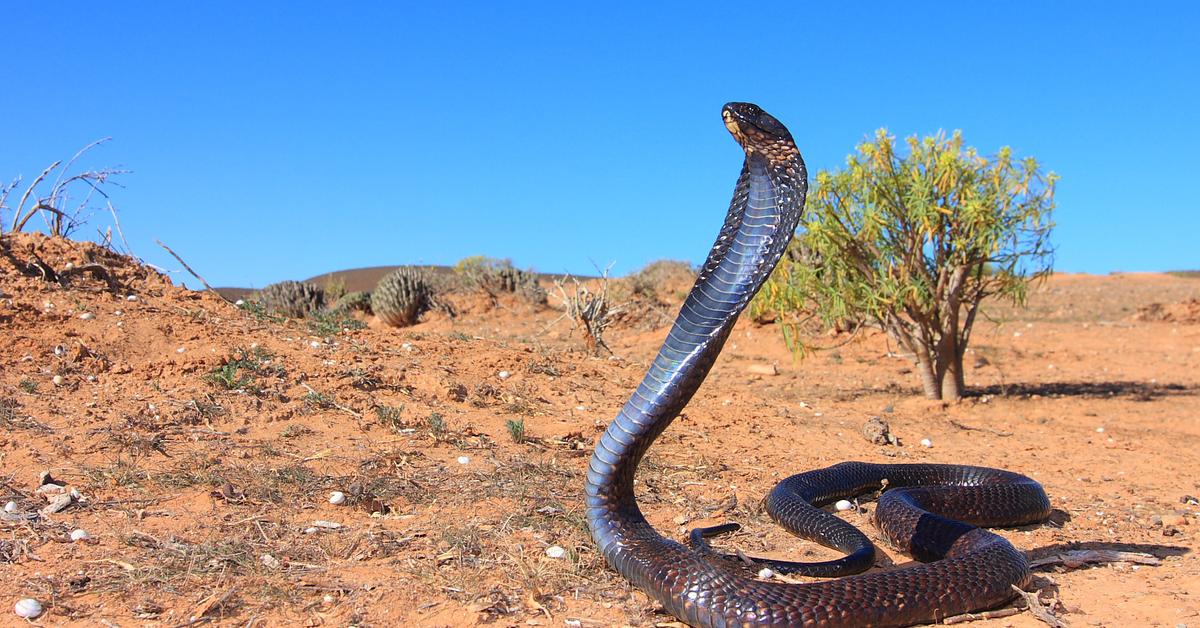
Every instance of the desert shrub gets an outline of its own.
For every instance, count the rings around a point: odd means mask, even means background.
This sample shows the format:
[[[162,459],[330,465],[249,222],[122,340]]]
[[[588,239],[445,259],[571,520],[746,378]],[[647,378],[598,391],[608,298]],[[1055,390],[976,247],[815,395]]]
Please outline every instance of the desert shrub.
[[[380,320],[389,325],[399,327],[415,324],[419,316],[433,305],[433,290],[424,271],[416,267],[406,266],[397,269],[380,280],[371,295],[371,309]]]
[[[482,290],[493,296],[504,292],[517,294],[530,303],[541,305],[547,302],[548,294],[540,284],[536,273],[515,268],[510,260],[491,258],[480,256],[472,256],[459,261],[453,268],[462,284],[470,288]]]
[[[268,312],[292,318],[302,318],[321,309],[325,302],[325,291],[320,287],[309,283],[293,281],[284,281],[269,285],[252,296],[251,300],[260,302]]]
[[[1042,172],[1035,158],[1015,159],[1009,147],[988,159],[963,144],[961,133],[907,139],[907,154],[897,154],[894,137],[881,129],[872,141],[862,142],[841,171],[819,173],[802,220],[800,233],[754,303],[751,314],[768,310],[778,313],[785,340],[794,350],[804,346],[800,338],[804,322],[815,316],[827,324],[846,319],[870,321],[884,329],[916,362],[927,397],[955,399],[964,394],[963,358],[981,301],[992,294],[1022,304],[1029,284],[1050,274],[1053,251],[1049,241],[1056,175]]]
[[[642,268],[630,274],[626,279],[630,292],[636,296],[642,296],[656,300],[664,300],[668,298],[678,298],[687,293],[696,277],[696,272],[690,263],[685,261],[664,259],[651,262]]]

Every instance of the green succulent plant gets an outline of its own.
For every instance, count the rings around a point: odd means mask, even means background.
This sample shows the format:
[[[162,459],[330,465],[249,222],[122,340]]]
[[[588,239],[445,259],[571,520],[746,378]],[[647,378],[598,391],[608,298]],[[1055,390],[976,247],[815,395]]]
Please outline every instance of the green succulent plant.
[[[373,313],[387,325],[399,327],[415,324],[420,314],[429,309],[433,303],[433,290],[428,278],[421,269],[414,267],[401,267],[381,279],[372,293],[370,303]]]

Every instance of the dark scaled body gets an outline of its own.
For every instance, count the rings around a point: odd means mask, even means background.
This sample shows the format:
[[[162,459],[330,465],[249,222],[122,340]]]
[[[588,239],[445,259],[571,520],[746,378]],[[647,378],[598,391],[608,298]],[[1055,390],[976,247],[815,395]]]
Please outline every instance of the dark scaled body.
[[[1050,507],[1039,485],[1025,477],[1003,471],[953,465],[875,465],[852,462],[798,475],[781,482],[768,499],[768,509],[777,520],[799,534],[852,553],[825,571],[828,576],[869,568],[874,549],[859,532],[832,515],[811,506],[888,486],[876,511],[886,538],[920,559],[941,558],[928,564],[807,584],[792,584],[756,579],[753,572],[702,548],[690,548],[659,535],[645,520],[634,498],[633,476],[644,453],[691,399],[714,363],[736,319],[779,261],[800,219],[807,190],[806,168],[787,128],[755,105],[733,102],[723,109],[725,124],[747,154],[724,225],[667,338],[642,382],[599,440],[587,473],[587,517],[592,534],[608,563],[679,618],[694,626],[901,626],[1001,604],[1013,596],[1011,586],[1026,584],[1030,574],[1025,557],[1003,538],[969,524],[1004,525],[1036,521],[1047,516]],[[922,488],[893,490],[911,484]],[[958,488],[929,486],[954,483]],[[1016,496],[1016,504],[999,499]]]

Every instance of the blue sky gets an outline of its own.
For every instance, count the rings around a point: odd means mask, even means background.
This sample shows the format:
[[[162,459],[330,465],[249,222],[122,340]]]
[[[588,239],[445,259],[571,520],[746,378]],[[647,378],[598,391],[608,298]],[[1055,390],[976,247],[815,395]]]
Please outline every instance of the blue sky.
[[[1200,48],[1198,3],[970,3],[737,3],[446,3],[186,3],[73,3],[5,2],[0,51],[4,81],[0,99],[0,178],[34,177],[44,166],[103,136],[114,140],[90,153],[85,165],[130,168],[112,194],[134,254],[170,270],[180,266],[153,242],[164,240],[213,284],[255,286],[341,268],[404,263],[448,263],[479,253],[548,271],[591,272],[594,263],[624,273],[657,258],[702,259],[723,217],[742,156],[720,123],[719,107],[729,100],[755,101],[789,125],[812,171],[840,166],[855,144],[882,126],[901,136],[962,128],[967,142],[987,154],[1006,144],[1060,173],[1056,269],[1095,272],[1200,268],[1200,203],[1194,190],[1200,143]],[[97,215],[87,233],[109,223]]]

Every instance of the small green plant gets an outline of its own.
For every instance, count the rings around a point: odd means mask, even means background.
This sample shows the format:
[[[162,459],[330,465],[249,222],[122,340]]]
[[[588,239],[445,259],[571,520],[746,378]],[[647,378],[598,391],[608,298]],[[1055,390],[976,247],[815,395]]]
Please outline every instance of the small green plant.
[[[18,387],[24,392],[31,394],[35,394],[38,390],[38,386],[37,382],[31,379],[25,378],[18,383]]]
[[[443,415],[433,411],[427,419],[427,426],[431,434],[438,439],[442,438],[446,432],[446,424]]]
[[[295,423],[297,424],[290,424],[283,429],[280,433],[280,438],[293,438],[314,433],[312,429],[302,424]]]
[[[250,375],[240,374],[241,366],[238,362],[229,362],[215,368],[205,376],[205,380],[225,390],[241,390],[248,389],[254,382],[254,378]]]
[[[313,390],[310,390],[303,399],[306,410],[310,412],[320,409],[328,409],[336,407],[335,401],[330,395]]]
[[[526,442],[527,438],[526,433],[525,422],[523,418],[519,419],[509,419],[506,423],[507,430],[511,439],[514,443],[521,444]]]
[[[322,337],[333,336],[345,331],[357,330],[367,328],[366,323],[350,315],[347,311],[339,309],[332,310],[322,310],[311,315],[306,322],[311,333]]]
[[[268,311],[266,306],[260,301],[253,299],[243,299],[237,307],[249,314],[259,322],[272,323],[281,323],[286,321],[287,317],[274,315]]]
[[[408,427],[403,418],[404,405],[397,406],[376,405],[375,410],[378,422],[383,426],[388,428],[393,431],[397,432]]]

